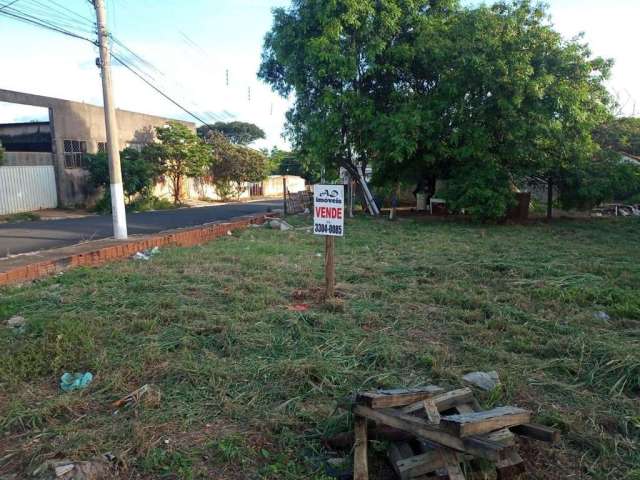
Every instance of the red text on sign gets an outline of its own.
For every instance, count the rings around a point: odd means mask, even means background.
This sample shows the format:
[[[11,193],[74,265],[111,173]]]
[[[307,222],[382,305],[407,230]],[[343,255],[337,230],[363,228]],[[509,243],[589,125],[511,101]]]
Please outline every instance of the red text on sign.
[[[328,207],[315,207],[315,218],[334,219],[342,219],[343,212],[342,208]]]

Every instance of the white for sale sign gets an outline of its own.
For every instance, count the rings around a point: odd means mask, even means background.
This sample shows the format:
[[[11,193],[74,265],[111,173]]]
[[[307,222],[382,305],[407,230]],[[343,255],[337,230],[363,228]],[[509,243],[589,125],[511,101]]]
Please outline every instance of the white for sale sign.
[[[314,185],[314,234],[326,236],[344,236],[344,185]]]

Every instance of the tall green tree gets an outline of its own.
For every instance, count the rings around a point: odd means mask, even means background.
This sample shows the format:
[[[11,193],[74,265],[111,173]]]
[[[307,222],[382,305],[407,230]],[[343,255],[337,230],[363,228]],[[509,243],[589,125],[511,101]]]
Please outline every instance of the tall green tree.
[[[266,134],[261,128],[254,124],[246,122],[233,121],[235,122],[217,122],[212,125],[204,125],[198,128],[198,135],[205,140],[210,132],[218,132],[225,136],[231,143],[239,145],[249,145],[257,140],[266,138]]]
[[[419,39],[418,43],[428,49],[422,62],[437,61],[430,66],[440,72],[439,81],[426,100],[426,106],[436,104],[446,107],[438,113],[449,128],[441,139],[447,154],[438,154],[450,167],[449,178],[459,185],[469,184],[478,193],[478,178],[491,179],[482,195],[475,197],[467,195],[467,209],[486,203],[484,216],[496,218],[504,215],[513,197],[508,187],[522,177],[539,176],[548,181],[550,193],[568,170],[587,164],[595,158],[599,149],[591,134],[594,128],[609,116],[611,100],[603,84],[610,72],[611,62],[600,58],[592,58],[587,46],[577,41],[566,41],[552,27],[543,7],[524,1],[462,10],[447,18],[446,34],[438,36],[445,44]],[[461,196],[449,196],[450,203],[460,205]],[[495,198],[488,203],[485,194],[491,192]],[[445,58],[437,53],[447,50]]]
[[[334,171],[343,166],[359,182],[370,210],[374,214],[378,212],[363,175],[366,165],[375,160],[376,153],[372,146],[370,127],[375,121],[374,103],[378,80],[387,77],[386,84],[399,80],[392,71],[386,70],[379,62],[404,34],[410,34],[411,26],[424,10],[434,5],[455,4],[451,1],[337,0],[296,0],[289,9],[275,9],[273,29],[266,36],[259,76],[285,97],[295,92],[295,106],[287,113],[287,134],[300,157],[312,157]]]
[[[146,146],[143,150],[143,154],[161,174],[168,178],[170,182],[174,204],[179,204],[184,194],[183,190],[184,178],[189,177],[198,178],[204,176],[211,159],[211,149],[190,128],[178,122],[173,121],[164,126],[156,127],[156,134],[157,142]]]
[[[269,175],[269,161],[265,153],[240,145],[231,144],[225,136],[218,132],[210,132],[206,140],[212,151],[212,159],[209,166],[209,172],[218,193],[223,199],[234,197],[238,198],[246,189],[247,183],[261,181]]]
[[[435,185],[435,177],[453,181],[450,200],[458,208],[473,208],[482,219],[503,216],[512,201],[512,184],[527,174],[559,179],[568,166],[589,160],[599,149],[591,137],[592,129],[607,116],[610,100],[603,85],[612,63],[601,59],[592,59],[586,46],[577,41],[566,41],[552,28],[544,8],[525,1],[498,3],[492,6],[464,7],[454,0],[333,0],[296,0],[291,8],[275,10],[273,30],[266,37],[260,76],[284,96],[296,92],[295,106],[288,114],[287,132],[298,152],[323,160],[326,166],[341,165],[357,175],[358,163],[372,164],[376,181],[389,184],[412,178],[424,185]]]

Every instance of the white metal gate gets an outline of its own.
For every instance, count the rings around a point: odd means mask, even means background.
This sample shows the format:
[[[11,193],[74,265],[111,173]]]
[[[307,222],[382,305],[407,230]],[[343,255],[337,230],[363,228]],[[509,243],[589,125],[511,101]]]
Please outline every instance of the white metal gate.
[[[54,166],[49,165],[45,166],[8,166],[0,167],[0,215],[4,215],[57,207],[57,197]]]

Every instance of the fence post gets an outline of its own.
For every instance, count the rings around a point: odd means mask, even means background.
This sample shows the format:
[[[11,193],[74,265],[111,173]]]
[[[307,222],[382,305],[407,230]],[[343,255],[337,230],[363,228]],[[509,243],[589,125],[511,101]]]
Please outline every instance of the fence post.
[[[287,214],[287,185],[286,176],[283,176],[283,197],[284,213],[285,217]]]

